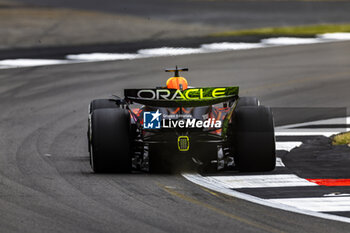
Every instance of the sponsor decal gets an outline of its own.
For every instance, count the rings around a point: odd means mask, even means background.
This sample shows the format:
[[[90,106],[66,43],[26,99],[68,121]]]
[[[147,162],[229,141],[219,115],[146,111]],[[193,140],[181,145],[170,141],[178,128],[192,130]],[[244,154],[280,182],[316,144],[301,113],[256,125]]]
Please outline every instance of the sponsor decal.
[[[163,119],[162,122],[162,128],[208,128],[221,128],[221,121],[214,118],[210,118],[206,120],[198,120],[193,118],[191,119],[180,119],[176,120],[170,119]]]
[[[237,90],[226,87],[221,88],[192,88],[181,91],[182,90],[168,89],[143,89],[137,91],[137,98],[145,100],[202,100],[225,97],[231,94]]]
[[[177,115],[167,115],[164,118],[158,109],[156,112],[147,112],[147,111],[143,113],[144,119],[143,128],[145,129],[149,129],[172,128],[221,128],[222,126],[222,122],[221,120],[217,120],[214,118],[209,118],[201,120],[202,119],[196,119],[194,118],[190,115],[184,115],[187,117],[182,118],[181,115],[175,114]]]
[[[161,112],[160,114],[158,109],[156,112],[146,112],[146,110],[143,114],[144,123],[143,124],[144,129],[160,129],[161,127]]]
[[[185,119],[189,119],[194,117],[190,114],[163,114],[162,117],[164,119],[180,119],[178,118]]]

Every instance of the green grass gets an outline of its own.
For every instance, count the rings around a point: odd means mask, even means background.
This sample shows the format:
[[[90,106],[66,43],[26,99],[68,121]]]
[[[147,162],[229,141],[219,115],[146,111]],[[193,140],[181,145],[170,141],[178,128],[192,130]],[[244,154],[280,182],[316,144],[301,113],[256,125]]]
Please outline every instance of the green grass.
[[[229,31],[211,34],[210,36],[220,37],[231,36],[259,36],[278,35],[301,36],[307,36],[326,33],[341,32],[350,32],[350,24],[322,24],[318,25],[297,26],[281,27],[272,27],[252,29]]]
[[[347,133],[343,133],[333,136],[332,139],[332,144],[335,145],[341,145],[350,144],[350,132],[345,132]]]

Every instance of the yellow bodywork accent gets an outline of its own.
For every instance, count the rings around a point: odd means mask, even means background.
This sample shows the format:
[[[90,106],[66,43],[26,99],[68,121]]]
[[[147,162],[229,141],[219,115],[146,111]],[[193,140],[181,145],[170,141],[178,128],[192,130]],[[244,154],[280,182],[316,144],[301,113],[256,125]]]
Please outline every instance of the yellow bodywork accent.
[[[179,151],[188,151],[189,149],[189,137],[187,136],[179,136],[178,139],[178,147]]]

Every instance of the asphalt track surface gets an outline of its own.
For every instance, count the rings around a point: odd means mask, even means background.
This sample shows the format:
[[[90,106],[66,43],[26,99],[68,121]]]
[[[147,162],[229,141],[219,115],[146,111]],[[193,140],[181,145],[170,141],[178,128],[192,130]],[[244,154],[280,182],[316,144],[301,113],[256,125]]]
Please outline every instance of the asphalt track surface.
[[[180,175],[151,175],[144,172],[126,175],[110,174],[93,174],[89,165],[86,136],[87,116],[87,106],[91,99],[107,97],[109,93],[115,93],[124,88],[158,86],[165,83],[168,74],[162,72],[162,68],[177,65],[187,65],[191,71],[186,75],[193,86],[203,86],[240,85],[242,95],[257,95],[264,104],[276,107],[348,107],[350,98],[348,88],[350,84],[350,42],[339,42],[299,46],[291,46],[219,53],[154,58],[124,61],[77,64],[2,70],[0,72],[0,104],[2,112],[0,118],[0,232],[343,232],[350,231],[349,224],[302,215],[258,205],[208,191],[186,180]],[[292,122],[294,117],[279,115],[277,122]]]
[[[130,0],[126,1],[120,0],[76,0],[72,1],[52,0],[18,0],[20,2],[36,6],[61,7],[77,9],[93,10],[111,13],[132,15],[154,19],[160,19],[186,23],[192,23],[203,24],[227,27],[231,29],[241,29],[272,26],[300,25],[309,24],[332,23],[345,23],[350,22],[350,1],[346,0],[287,0],[253,0],[249,1],[235,0],[166,0]]]

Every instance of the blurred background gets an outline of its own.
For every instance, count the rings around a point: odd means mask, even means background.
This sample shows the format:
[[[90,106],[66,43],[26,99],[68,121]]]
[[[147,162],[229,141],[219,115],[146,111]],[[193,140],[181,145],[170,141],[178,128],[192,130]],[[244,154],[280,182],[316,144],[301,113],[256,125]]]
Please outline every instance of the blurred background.
[[[272,34],[285,35],[283,34],[303,36],[317,33],[319,29],[321,33],[325,32],[323,26],[328,25],[328,31],[335,31],[329,26],[342,25],[342,31],[350,31],[348,24],[350,21],[350,0],[344,0],[146,0],[53,0],[0,0],[0,49],[5,50],[11,49],[55,47],[60,46],[110,46],[124,43],[116,49],[123,51],[132,46],[126,43],[142,43],[147,43],[161,41],[163,45],[171,44],[173,46],[182,45],[183,41],[191,41],[191,45],[199,41],[208,40],[215,41],[244,40],[253,41],[255,36],[263,37]],[[313,25],[302,30],[288,26]],[[255,30],[245,32],[241,30],[265,28],[264,34]],[[275,31],[279,27],[284,27],[284,31]],[[97,51],[102,49],[96,47]],[[148,47],[153,47],[151,43]]]
[[[350,232],[350,226],[343,223],[283,211],[216,194],[192,184],[179,175],[115,174],[93,174],[90,164],[86,134],[88,125],[88,105],[92,100],[109,98],[110,94],[122,95],[125,88],[143,88],[163,86],[170,75],[162,70],[178,65],[188,67],[191,72],[182,74],[189,80],[189,86],[240,86],[240,96],[257,96],[263,105],[273,107],[276,126],[295,124],[288,135],[283,132],[276,137],[279,148],[277,154],[289,170],[279,167],[273,175],[290,173],[294,186],[294,178],[349,179],[349,146],[333,147],[330,138],[313,134],[329,135],[349,128],[350,102],[350,0],[0,0],[0,105],[2,110],[0,117],[0,232],[92,232],[221,232]],[[342,216],[350,216],[349,187],[306,188],[301,186],[271,189],[267,186],[247,194],[265,198],[320,198],[317,204]],[[341,116],[343,121],[332,121],[312,122]],[[290,183],[290,178],[276,178],[279,184]],[[288,151],[302,143],[307,144],[287,155]],[[343,201],[323,201],[338,195]],[[350,143],[350,132],[346,141],[337,140],[344,144]]]

